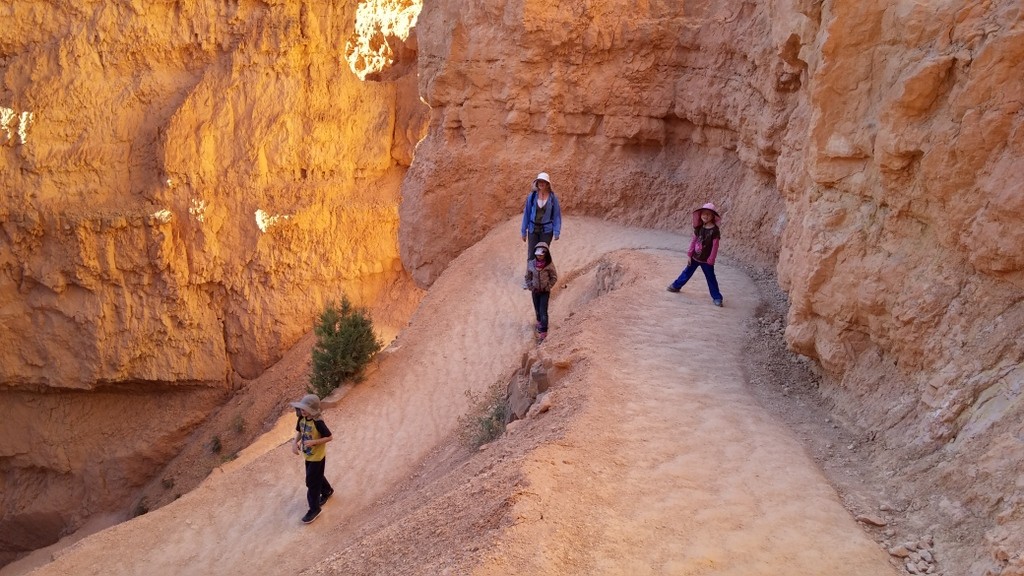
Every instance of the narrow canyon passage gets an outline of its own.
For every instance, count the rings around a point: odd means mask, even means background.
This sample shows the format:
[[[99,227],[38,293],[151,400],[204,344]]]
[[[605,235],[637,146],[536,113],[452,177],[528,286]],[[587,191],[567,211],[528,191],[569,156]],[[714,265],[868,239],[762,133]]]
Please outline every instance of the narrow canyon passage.
[[[573,377],[552,389],[558,402],[576,402],[579,409],[566,416],[564,440],[539,446],[520,463],[529,487],[497,486],[497,490],[529,490],[534,497],[511,497],[513,524],[479,549],[475,571],[482,574],[671,574],[888,573],[886,555],[859,529],[793,436],[759,409],[744,387],[741,352],[744,325],[759,301],[752,283],[736,267],[719,266],[726,308],[713,307],[700,274],[677,295],[663,289],[682,267],[687,239],[676,234],[625,227],[595,220],[569,218],[552,250],[563,287],[553,304],[550,341],[543,345],[555,359],[586,356]],[[457,432],[475,394],[483,394],[519,364],[523,353],[532,348],[530,297],[520,287],[526,249],[517,236],[517,221],[510,220],[458,257],[432,287],[406,329],[385,354],[379,369],[324,415],[337,439],[328,449],[328,476],[338,493],[315,524],[304,526],[297,521],[304,511],[301,464],[283,444],[287,437],[247,464],[216,473],[199,488],[170,505],[90,537],[64,551],[34,574],[292,574],[317,567],[327,573],[343,573],[346,554],[389,554],[353,545],[365,518],[433,450]],[[597,261],[618,250],[622,284],[603,295],[590,294]],[[430,565],[400,566],[395,559],[396,573],[436,573]],[[407,542],[420,534],[398,521],[391,529]],[[520,441],[530,432],[527,425],[495,443]],[[472,507],[472,494],[459,495]]]
[[[685,263],[685,257],[663,251],[635,251],[617,257],[619,286],[584,310],[570,339],[552,341],[554,357],[581,356],[594,360],[565,387],[569,394],[554,388],[555,403],[572,402],[584,406],[572,418],[564,438],[537,448],[525,464],[529,497],[521,499],[514,513],[523,520],[498,539],[497,550],[479,574],[705,574],[728,575],[828,574],[853,576],[895,574],[884,552],[859,528],[795,436],[757,404],[747,388],[743,368],[742,331],[760,299],[752,282],[734,267],[718,267],[727,306],[713,307],[704,280],[699,274],[678,294],[667,293],[664,286]]]

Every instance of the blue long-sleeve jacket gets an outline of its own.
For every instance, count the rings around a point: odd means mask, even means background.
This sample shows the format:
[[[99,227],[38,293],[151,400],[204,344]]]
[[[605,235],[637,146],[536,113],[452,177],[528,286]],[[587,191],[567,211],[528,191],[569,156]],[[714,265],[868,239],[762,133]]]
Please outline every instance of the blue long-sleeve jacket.
[[[560,236],[561,220],[561,215],[559,202],[554,192],[551,192],[549,200],[552,209],[547,220],[540,223],[542,228],[537,231],[543,233],[551,231],[555,237]],[[537,191],[532,191],[528,196],[525,204],[521,229],[521,235],[525,236],[528,233],[534,231],[534,219],[537,207],[536,203]]]

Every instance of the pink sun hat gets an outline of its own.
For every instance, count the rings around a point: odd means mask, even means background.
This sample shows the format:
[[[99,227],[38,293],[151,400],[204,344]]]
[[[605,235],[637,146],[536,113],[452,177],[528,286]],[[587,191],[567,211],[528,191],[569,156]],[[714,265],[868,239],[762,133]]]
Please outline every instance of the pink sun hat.
[[[714,204],[710,202],[708,202],[701,207],[692,211],[692,217],[693,227],[697,227],[702,225],[701,223],[700,214],[702,210],[710,210],[714,215],[714,223],[717,225],[721,225],[722,218]]]

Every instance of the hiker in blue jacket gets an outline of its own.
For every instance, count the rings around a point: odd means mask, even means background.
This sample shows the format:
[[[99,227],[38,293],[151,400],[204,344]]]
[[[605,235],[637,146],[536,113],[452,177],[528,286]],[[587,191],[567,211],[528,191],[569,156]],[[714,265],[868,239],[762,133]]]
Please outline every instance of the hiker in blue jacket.
[[[535,179],[525,204],[521,229],[521,236],[523,241],[528,242],[527,261],[531,260],[534,256],[535,247],[540,242],[550,243],[560,237],[561,215],[559,202],[551,187],[549,176],[546,172],[541,172]]]

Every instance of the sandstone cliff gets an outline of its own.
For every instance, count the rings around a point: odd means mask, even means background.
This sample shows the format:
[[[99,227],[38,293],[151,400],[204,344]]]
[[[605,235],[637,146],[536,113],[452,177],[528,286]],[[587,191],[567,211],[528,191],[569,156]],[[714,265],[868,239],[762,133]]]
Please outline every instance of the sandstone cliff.
[[[935,507],[962,533],[967,556],[985,550],[966,573],[1024,574],[1024,509],[1019,481],[1024,460],[1024,405],[1022,399],[1024,344],[1017,336],[1024,324],[1024,179],[1024,39],[1019,2],[944,3],[838,2],[825,7],[816,55],[809,63],[810,84],[800,132],[791,132],[780,162],[788,173],[779,179],[788,217],[778,270],[792,301],[786,337],[792,348],[819,361],[827,378],[826,392],[876,447],[878,464],[906,479],[908,505]]]
[[[423,130],[426,108],[418,101],[414,74],[385,83],[364,83],[353,72],[345,56],[354,55],[354,4],[343,2],[113,2],[61,3],[17,1],[0,8],[0,106],[0,222],[0,398],[5,416],[0,427],[0,555],[54,538],[92,513],[118,506],[182,445],[189,431],[232,391],[263,371],[308,330],[324,302],[347,293],[353,301],[371,306],[382,324],[390,322],[386,305],[404,278],[397,245],[399,186]]]
[[[786,338],[793,348],[821,364],[823,392],[863,435],[864,454],[906,483],[905,504],[949,514],[948,538],[959,525],[962,568],[1005,575],[1024,573],[1024,504],[1018,484],[1024,458],[1020,327],[1024,324],[1024,229],[1022,219],[1024,36],[1019,3],[1008,0],[917,2],[776,0],[769,2],[492,1],[439,0],[422,5],[382,1],[374,3],[97,3],[76,7],[21,1],[6,8],[17,24],[0,30],[3,214],[0,269],[3,402],[17,406],[10,435],[24,445],[34,403],[69,407],[69,395],[41,392],[55,388],[183,394],[182,418],[164,431],[178,436],[234,383],[258,374],[305,331],[318,304],[345,288],[368,304],[383,301],[403,265],[421,286],[430,285],[451,258],[521,208],[532,177],[547,170],[565,211],[645,226],[684,230],[692,207],[712,199],[725,215],[725,255],[757,266],[775,267],[791,302]],[[66,449],[54,436],[53,449],[30,453],[4,445],[4,468],[51,470]],[[375,6],[397,16],[373,24],[365,17]],[[416,34],[405,38],[393,30],[416,21]]]
[[[774,179],[784,129],[801,99],[801,42],[814,43],[815,24],[799,13],[775,15],[768,6],[727,2],[669,3],[587,2],[526,2],[491,2],[469,6],[456,0],[425,4],[418,23],[421,96],[431,108],[431,123],[403,189],[401,220],[417,222],[400,230],[403,260],[419,282],[429,283],[443,267],[448,255],[470,244],[500,219],[521,210],[532,179],[539,171],[549,171],[564,211],[599,215],[635,225],[682,228],[688,225],[690,208],[713,199],[728,215],[731,250],[770,260],[777,255],[785,210]]]

